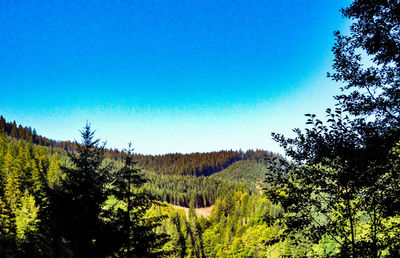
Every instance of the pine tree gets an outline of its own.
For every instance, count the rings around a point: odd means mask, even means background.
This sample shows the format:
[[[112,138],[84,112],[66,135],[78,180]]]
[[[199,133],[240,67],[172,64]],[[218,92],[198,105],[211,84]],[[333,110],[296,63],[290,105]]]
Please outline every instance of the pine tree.
[[[51,156],[48,172],[47,170],[47,182],[50,188],[55,188],[61,185],[61,182],[63,178],[63,173],[60,167],[58,156],[58,153],[56,153]]]
[[[8,146],[7,137],[4,131],[2,133],[1,130],[3,129],[0,129],[0,197],[1,195],[4,187],[7,174],[6,169],[7,169],[4,163],[5,163],[5,158],[6,160]]]
[[[25,144],[24,140],[20,139],[18,142],[16,150],[17,150],[17,154],[15,162],[16,165],[18,170],[22,173],[24,170],[25,165],[26,161],[25,150]]]
[[[6,130],[6,121],[2,115],[0,115],[0,132],[3,131],[5,132]]]
[[[2,169],[4,162],[5,157],[7,153],[7,149],[8,145],[7,136],[5,132],[0,129],[0,170]]]
[[[3,200],[1,196],[0,197],[0,257],[6,257],[6,250],[7,250],[11,249],[13,244],[12,233],[12,220],[11,218],[12,216],[8,207],[7,203]]]
[[[181,219],[179,215],[180,214],[176,212],[170,216],[170,220],[174,228],[171,238],[175,252],[176,256],[181,257],[181,258],[185,257],[186,251],[186,243],[184,235],[182,231],[181,224]]]
[[[31,188],[31,192],[35,197],[37,201],[40,205],[45,205],[47,202],[46,192],[44,179],[41,175],[35,161],[31,159],[31,169],[32,167],[31,173],[30,184]]]
[[[49,169],[49,164],[48,153],[47,149],[41,146],[39,146],[35,149],[34,153],[34,157],[36,161],[39,171],[40,175],[45,178],[47,173],[48,167]]]
[[[18,136],[18,131],[16,127],[15,120],[13,126],[14,127],[12,127],[10,135],[15,138],[18,138],[19,134]]]
[[[30,193],[26,189],[21,199],[21,205],[17,211],[15,219],[16,229],[16,233],[17,241],[22,250],[23,253],[29,254],[34,257],[39,251],[36,245],[38,243],[37,238],[38,233],[39,235],[39,227],[38,225],[40,221],[38,217],[39,210],[39,206],[36,205],[35,199]]]
[[[123,203],[125,207],[118,208],[107,212],[108,217],[115,218],[110,223],[113,229],[110,233],[116,239],[121,239],[122,241],[118,247],[114,254],[121,255],[125,257],[155,257],[164,255],[164,252],[160,250],[167,240],[166,234],[157,234],[153,231],[164,217],[158,216],[150,218],[144,218],[146,211],[151,208],[155,201],[152,197],[144,193],[138,193],[135,191],[147,181],[136,166],[137,165],[129,145],[123,157],[124,165],[118,172],[113,175],[113,181],[111,193],[119,202]],[[110,236],[106,241],[111,242]]]
[[[57,195],[54,208],[56,214],[62,219],[61,223],[64,227],[60,229],[64,235],[70,242],[71,247],[74,257],[92,257],[96,254],[95,244],[102,226],[102,222],[99,217],[104,202],[107,198],[106,187],[109,172],[108,168],[102,166],[104,155],[104,145],[99,145],[99,140],[94,140],[94,132],[91,131],[90,125],[87,124],[81,132],[82,138],[82,144],[76,143],[76,153],[69,153],[69,157],[74,167],[67,167],[63,166],[62,169],[66,176],[63,188]]]
[[[4,196],[7,203],[12,213],[15,214],[20,205],[20,200],[22,196],[22,189],[21,180],[18,171],[14,170],[13,170],[7,175],[6,182],[6,183],[4,191]]]

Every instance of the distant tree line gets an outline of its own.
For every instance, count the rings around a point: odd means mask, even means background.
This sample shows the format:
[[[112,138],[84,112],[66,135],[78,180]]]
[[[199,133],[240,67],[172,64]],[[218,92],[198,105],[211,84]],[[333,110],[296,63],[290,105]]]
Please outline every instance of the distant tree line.
[[[246,152],[229,150],[230,151],[223,151],[204,153],[200,153],[182,154],[178,153],[161,155],[147,155],[135,154],[138,162],[138,166],[144,169],[153,171],[164,174],[177,175],[208,176],[214,173],[221,171],[239,160],[252,160],[262,163],[266,156],[269,159],[273,159],[280,155],[275,153],[261,150],[247,150]],[[52,140],[37,134],[35,129],[29,127],[17,126],[16,122],[7,122],[3,116],[0,116],[0,132],[3,131],[8,135],[17,139],[22,139],[26,141],[31,141],[35,144],[52,148],[52,152],[59,149],[71,152],[76,151],[76,143],[69,141],[60,141]],[[117,149],[108,149],[104,148],[105,158],[121,162],[124,156],[124,152]]]
[[[66,151],[73,151],[75,148],[75,143],[68,141],[57,141],[46,138],[37,134],[36,130],[30,127],[22,126],[21,124],[17,126],[15,121],[11,122],[7,122],[3,116],[0,116],[0,132],[4,132],[8,135],[14,138],[18,139],[22,139],[26,141],[32,141],[33,144],[54,148],[59,148]]]
[[[137,155],[138,163],[139,166],[145,169],[155,171],[163,174],[178,175],[208,176],[220,171],[221,171],[237,161],[244,160],[253,160],[261,163],[264,162],[265,158],[270,159],[280,155],[271,152],[260,150],[249,150],[245,152],[229,150],[231,151],[223,151],[204,153],[178,154],[180,153],[161,155]]]

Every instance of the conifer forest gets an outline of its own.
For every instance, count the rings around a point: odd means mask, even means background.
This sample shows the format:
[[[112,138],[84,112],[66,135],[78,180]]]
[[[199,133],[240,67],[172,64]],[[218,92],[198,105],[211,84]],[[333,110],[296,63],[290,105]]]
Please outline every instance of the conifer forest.
[[[151,155],[136,153],[133,145],[127,143],[125,149],[111,148],[99,138],[95,126],[89,122],[76,129],[81,138],[75,141],[56,140],[37,131],[28,124],[12,121],[0,111],[0,257],[250,257],[400,257],[400,0],[354,0],[339,10],[348,23],[343,32],[335,31],[331,54],[333,66],[327,76],[341,92],[334,97],[335,107],[326,107],[325,115],[305,114],[304,127],[293,129],[293,137],[277,131],[269,135],[282,148],[282,153],[268,151],[268,146],[262,149],[236,150]]]

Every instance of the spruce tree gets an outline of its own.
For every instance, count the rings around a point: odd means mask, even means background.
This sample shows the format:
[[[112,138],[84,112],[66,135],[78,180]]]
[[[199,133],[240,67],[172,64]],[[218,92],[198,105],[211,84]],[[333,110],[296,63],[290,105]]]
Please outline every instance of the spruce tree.
[[[161,249],[168,239],[166,234],[156,234],[154,230],[164,218],[163,216],[149,218],[145,218],[145,213],[157,202],[152,197],[145,193],[140,193],[136,190],[147,181],[140,172],[129,144],[129,148],[125,152],[123,158],[124,163],[122,168],[117,171],[113,176],[113,181],[111,191],[116,200],[123,204],[122,206],[105,212],[106,219],[111,219],[109,224],[111,232],[107,233],[108,237],[104,239],[105,245],[113,245],[113,241],[120,241],[119,246],[114,244],[117,248],[112,255],[118,255],[126,257],[154,257],[161,256],[165,254]]]
[[[109,170],[102,165],[104,157],[104,144],[100,145],[98,139],[94,140],[94,133],[91,129],[88,123],[81,132],[82,140],[81,144],[76,143],[76,152],[68,154],[73,166],[69,167],[62,166],[62,169],[66,176],[63,186],[62,191],[58,193],[56,204],[56,211],[61,219],[62,228],[61,229],[65,237],[70,243],[71,249],[75,257],[94,257],[96,252],[96,240],[102,227],[102,222],[99,217],[104,202],[107,198],[106,191],[106,186]]]
[[[185,237],[182,231],[181,224],[181,217],[180,217],[178,212],[174,212],[170,217],[170,221],[173,226],[174,229],[171,235],[171,239],[173,244],[173,248],[175,249],[175,255],[182,258],[185,257],[186,251],[186,244]]]
[[[7,203],[3,200],[2,196],[0,196],[0,257],[4,257],[6,256],[6,252],[12,245],[13,241],[11,233],[12,233],[12,216],[8,207]]]
[[[7,137],[4,131],[0,128],[0,195],[3,193],[3,189],[5,184],[6,174],[5,160],[7,155],[8,146]]]
[[[58,157],[58,153],[54,153],[51,157],[48,171],[46,176],[47,182],[50,188],[55,188],[61,185],[61,183],[63,176],[62,170],[61,170]]]
[[[7,203],[12,213],[15,214],[20,205],[20,199],[22,196],[22,188],[21,179],[19,175],[19,171],[13,170],[7,175],[6,182],[4,192],[4,196]]]
[[[7,149],[8,145],[7,136],[5,132],[0,127],[0,170],[2,169],[4,162],[5,157],[7,153]]]
[[[21,256],[40,256],[42,251],[40,247],[39,234],[40,236],[39,227],[39,213],[40,207],[36,203],[35,199],[26,189],[21,199],[21,204],[15,215],[16,233],[16,240],[19,248],[19,252]]]

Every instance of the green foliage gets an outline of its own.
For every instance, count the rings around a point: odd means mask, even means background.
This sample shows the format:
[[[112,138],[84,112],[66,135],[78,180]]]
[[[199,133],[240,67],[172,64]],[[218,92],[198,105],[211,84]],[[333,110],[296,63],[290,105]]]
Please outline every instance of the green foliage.
[[[261,187],[263,183],[263,180],[267,171],[267,164],[271,164],[278,156],[274,155],[265,155],[265,162],[262,163],[254,161],[245,160],[239,161],[233,164],[220,172],[211,175],[211,178],[220,179],[229,182],[233,182],[246,185],[246,188],[253,192],[258,192]]]
[[[21,182],[20,172],[14,169],[8,173],[6,180],[6,184],[4,190],[4,197],[12,212],[15,213],[19,207],[20,202],[20,198],[22,197],[21,187],[22,189]]]
[[[400,77],[400,59],[398,54],[400,50],[399,37],[399,28],[400,24],[399,13],[399,2],[395,0],[381,1],[355,0],[349,7],[342,10],[343,15],[353,21],[349,35],[342,35],[336,31],[336,43],[333,49],[335,57],[333,66],[335,73],[329,75],[334,80],[342,83],[344,93],[335,97],[342,107],[351,114],[360,118],[372,116],[383,126],[400,125],[399,99],[400,91],[398,84]]]
[[[5,132],[4,131],[2,132],[0,128],[0,171],[2,171],[2,168],[4,165],[5,158],[7,154],[7,137]],[[5,175],[0,174],[0,183],[4,181],[4,179]]]
[[[193,205],[189,210],[187,214],[170,208],[164,208],[158,210],[159,214],[167,214],[169,217],[158,230],[165,232],[171,235],[171,241],[165,246],[175,250],[173,257],[265,257],[271,255],[278,257],[284,254],[293,254],[285,249],[289,244],[285,242],[276,242],[277,239],[280,234],[281,226],[275,221],[271,224],[266,221],[266,216],[272,216],[274,210],[282,210],[277,206],[257,195],[249,196],[249,193],[235,192],[232,191],[217,202],[211,216],[208,218],[199,217],[195,215]],[[275,241],[271,246],[266,245],[269,241]]]
[[[330,75],[333,79],[343,83],[343,94],[335,97],[339,102],[336,111],[327,110],[327,126],[314,115],[309,114],[307,123],[312,126],[303,133],[296,128],[297,137],[288,139],[281,135],[273,135],[292,159],[293,163],[282,161],[279,166],[275,166],[267,176],[267,196],[282,205],[285,210],[282,219],[286,226],[284,236],[292,237],[296,234],[302,234],[307,241],[325,246],[323,255],[337,255],[354,257],[363,256],[375,257],[383,255],[399,256],[399,236],[396,222],[400,212],[398,204],[400,191],[397,148],[400,139],[399,128],[400,117],[399,102],[399,66],[398,49],[399,25],[398,12],[400,5],[398,1],[376,1],[356,0],[347,8],[342,10],[344,16],[353,19],[349,36],[343,36],[336,32],[336,43],[333,49],[335,56],[334,65],[335,73]],[[364,57],[370,58],[370,62],[363,62]]]
[[[165,240],[153,231],[163,217],[143,218],[146,212],[154,202],[147,194],[133,194],[128,201],[123,198],[119,200],[111,195],[111,190],[117,196],[117,190],[121,190],[119,196],[130,196],[145,181],[140,173],[133,178],[132,187],[126,191],[122,184],[126,179],[123,172],[133,169],[132,164],[123,166],[117,173],[112,173],[113,169],[110,163],[104,162],[104,147],[99,145],[97,140],[93,140],[93,134],[87,125],[82,132],[83,143],[73,148],[76,152],[67,154],[61,151],[34,145],[21,139],[18,141],[4,134],[0,134],[0,247],[0,256],[26,257],[30,256],[39,257],[73,256],[78,257],[90,257],[107,254],[125,256],[126,250],[121,237],[119,229],[132,235],[133,231],[136,238],[130,240],[136,247],[130,254],[145,256],[158,254]],[[119,210],[112,208],[108,218],[100,217],[107,211],[105,202],[108,198],[121,205]],[[130,229],[124,229],[125,217],[118,215],[128,213],[124,201],[130,202],[130,215],[131,225]]]
[[[65,177],[61,169],[59,161],[58,153],[55,153],[55,154],[51,156],[49,167],[46,178],[47,180],[47,182],[50,188],[56,188],[61,186],[61,182],[65,179]]]
[[[47,196],[45,184],[43,180],[43,173],[47,168],[43,161],[48,157],[41,157],[39,150],[35,148],[33,144],[22,141],[17,142],[13,139],[8,137],[3,134],[0,148],[4,156],[3,163],[0,169],[1,178],[0,205],[0,222],[1,226],[0,235],[0,241],[4,249],[0,251],[0,255],[9,255],[26,256],[29,252],[29,255],[40,256],[52,255],[46,247],[48,243],[45,239],[49,239],[46,223],[48,223],[47,216]]]
[[[296,139],[287,139],[282,136],[275,136],[281,143],[296,162],[291,164],[282,162],[281,168],[275,166],[268,175],[266,193],[272,199],[280,203],[285,208],[284,221],[287,226],[287,235],[300,231],[310,239],[316,243],[326,235],[339,244],[342,254],[355,256],[359,253],[368,253],[372,256],[376,256],[387,248],[397,248],[387,245],[396,239],[391,239],[387,242],[383,241],[391,235],[387,229],[382,223],[385,218],[398,214],[398,208],[389,204],[397,201],[397,197],[393,194],[399,192],[399,182],[398,170],[392,167],[396,158],[391,155],[392,139],[375,135],[371,136],[364,132],[370,129],[368,125],[362,126],[346,118],[341,118],[339,114],[333,115],[329,113],[331,126],[327,127],[311,116],[309,122],[314,126],[303,134],[299,131]],[[364,234],[359,233],[359,227],[363,227]]]
[[[242,190],[246,187],[244,184],[232,182],[228,180],[210,177],[205,177],[170,175],[161,175],[154,172],[145,171],[146,175],[149,180],[142,188],[143,192],[149,193],[155,197],[158,201],[165,201],[172,204],[187,207],[189,207],[190,202],[193,201],[193,203],[196,208],[203,207],[207,207],[213,205],[218,198],[226,193],[229,189]]]
[[[267,200],[256,196],[249,197],[248,193],[236,192],[230,192],[216,204],[215,208],[210,218],[210,224],[205,230],[203,234],[205,255],[208,257],[265,257],[273,252],[278,256],[285,254],[283,250],[284,243],[277,242],[281,231],[281,226],[275,220],[268,224],[267,217],[271,218],[272,215],[277,216],[277,214],[273,214],[269,211],[280,209]]]
[[[193,200],[195,208],[206,207],[213,205],[217,199],[223,197],[229,190],[240,191],[247,191],[249,188],[251,194],[256,194],[261,190],[262,180],[267,170],[265,165],[254,161],[243,160],[236,162],[220,172],[217,172],[207,177],[202,176],[198,177],[194,176],[164,175],[149,171],[145,171],[146,177],[150,180],[142,188],[143,191],[151,194],[158,200],[185,207],[189,207],[190,201]]]
[[[240,151],[224,151],[205,153],[178,154],[155,155],[157,156],[147,155],[138,155],[138,165],[148,170],[151,170],[162,174],[177,175],[208,176],[214,173],[221,171],[239,160],[250,160],[260,162],[262,162],[266,155],[272,157],[278,155],[269,152],[258,150],[257,151],[249,150],[244,153]]]
[[[12,231],[13,222],[12,221],[12,216],[7,204],[0,196],[0,254],[1,256],[5,256],[5,251],[12,246],[13,243],[12,238],[13,238]]]
[[[74,167],[61,167],[66,176],[66,180],[63,183],[63,187],[57,191],[59,201],[53,204],[53,208],[56,213],[62,220],[63,226],[60,230],[71,244],[71,248],[74,255],[85,257],[93,256],[96,250],[95,241],[99,234],[102,224],[99,218],[102,205],[107,198],[106,187],[109,174],[109,168],[102,166],[104,155],[104,145],[99,146],[99,140],[94,140],[94,133],[90,130],[90,126],[87,124],[81,132],[82,138],[82,144],[77,144],[77,153],[69,153],[69,157]]]
[[[110,191],[114,200],[114,204],[119,204],[118,206],[112,205],[106,205],[103,209],[102,216],[106,224],[106,231],[102,233],[107,235],[99,240],[99,246],[103,246],[102,255],[109,254],[114,256],[129,257],[143,257],[150,256],[154,257],[163,255],[166,253],[160,250],[167,240],[167,234],[156,234],[153,229],[157,227],[159,223],[165,217],[161,216],[145,217],[147,210],[151,208],[156,202],[152,197],[144,193],[139,193],[134,190],[141,186],[147,181],[136,166],[137,165],[129,145],[129,149],[125,153],[123,166],[116,172],[112,176],[111,190]]]
[[[143,155],[137,154],[135,155],[138,162],[138,166],[150,171],[154,171],[158,173],[173,175],[184,175],[207,176],[220,171],[239,160],[248,160],[262,162],[265,156],[273,158],[280,155],[260,150],[249,150],[245,152],[244,151],[224,151],[204,153],[178,154],[180,153],[160,155]],[[8,122],[0,115],[0,132],[3,130],[6,134],[17,139],[23,139],[26,141],[31,141],[35,144],[51,148],[51,152],[76,151],[75,143],[68,141],[55,141],[42,136],[37,135],[35,130],[29,127],[17,126],[16,122]],[[123,161],[124,152],[116,149],[104,149],[104,154],[107,159],[114,160],[119,162]]]
[[[36,204],[34,196],[30,195],[26,189],[25,192],[21,199],[21,207],[17,210],[15,219],[16,227],[16,234],[17,240],[22,247],[26,250],[27,246],[32,243],[36,243],[34,239],[39,230],[38,225],[40,221],[38,217],[39,213],[39,208]]]
[[[3,132],[8,135],[16,139],[20,139],[24,140],[28,142],[32,141],[32,143],[37,145],[44,146],[52,148],[58,148],[65,151],[70,151],[74,150],[74,142],[65,141],[61,142],[55,141],[39,135],[37,135],[36,131],[30,127],[24,127],[21,125],[17,126],[16,122],[7,122],[3,116],[0,116],[0,132]]]
[[[83,144],[70,148],[76,151],[68,155],[59,149],[39,146],[4,135],[1,147],[3,160],[0,169],[2,177],[0,204],[1,244],[0,255],[23,256],[30,254],[47,257],[68,256],[110,256],[125,257],[130,256],[215,257],[215,256],[238,257],[291,254],[289,244],[277,241],[282,226],[275,219],[282,210],[265,199],[260,199],[261,176],[265,171],[265,166],[258,160],[266,152],[239,152],[242,158],[225,169],[210,176],[192,176],[172,175],[149,171],[139,172],[138,165],[129,151],[119,153],[124,163],[107,160],[108,152],[92,138],[87,126],[83,132]],[[168,207],[156,205],[150,194],[158,199],[190,208],[188,214]],[[216,205],[210,218],[198,217],[195,213],[195,208]],[[214,153],[209,155],[199,155],[199,160],[208,158],[217,160],[219,154]],[[276,155],[268,154],[267,164],[276,159]],[[266,238],[263,233],[267,233],[274,237]],[[185,167],[182,171],[189,171]],[[144,180],[145,175],[149,180]],[[169,241],[166,235],[170,235]]]
[[[278,257],[284,255],[304,255],[311,246],[310,244],[296,250],[292,248],[292,244],[288,240],[280,241],[284,226],[278,221],[283,211],[281,207],[259,196],[259,190],[253,186],[249,189],[245,187],[238,189],[228,187],[218,196],[211,217],[205,218],[196,216],[194,211],[196,198],[189,199],[189,209],[186,215],[169,208],[158,214],[166,214],[170,216],[159,228],[159,232],[166,232],[171,235],[171,240],[165,247],[175,250],[173,257]],[[220,184],[224,185],[245,184],[250,185],[259,182],[261,176],[266,170],[261,164],[247,161],[238,161],[223,171],[216,173],[204,179],[221,180]]]

